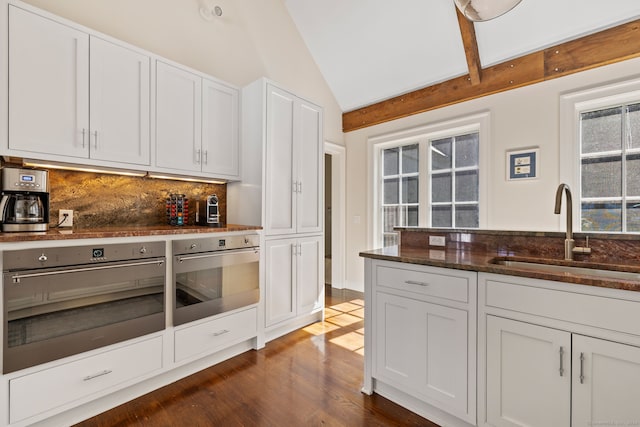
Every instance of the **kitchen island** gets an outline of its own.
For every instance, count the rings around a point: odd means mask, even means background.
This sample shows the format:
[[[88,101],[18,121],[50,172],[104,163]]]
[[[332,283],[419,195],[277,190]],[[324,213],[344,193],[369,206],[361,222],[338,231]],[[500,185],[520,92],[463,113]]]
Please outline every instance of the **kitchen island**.
[[[401,245],[360,253],[365,259],[365,393],[377,392],[441,425],[517,425],[550,426],[588,425],[600,422],[628,423],[640,419],[640,411],[630,398],[640,393],[640,296],[639,240],[634,236],[610,235],[589,235],[590,254],[577,256],[575,261],[563,261],[564,233],[512,232],[467,230],[399,229]],[[575,236],[582,242],[587,235]]]

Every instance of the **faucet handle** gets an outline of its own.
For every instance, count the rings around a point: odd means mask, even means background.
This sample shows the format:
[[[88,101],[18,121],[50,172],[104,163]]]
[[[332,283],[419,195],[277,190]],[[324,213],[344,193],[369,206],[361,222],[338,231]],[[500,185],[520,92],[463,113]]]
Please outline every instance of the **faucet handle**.
[[[586,236],[586,242],[584,247],[577,246],[572,249],[572,252],[576,254],[591,254],[591,249],[589,246],[589,236]]]

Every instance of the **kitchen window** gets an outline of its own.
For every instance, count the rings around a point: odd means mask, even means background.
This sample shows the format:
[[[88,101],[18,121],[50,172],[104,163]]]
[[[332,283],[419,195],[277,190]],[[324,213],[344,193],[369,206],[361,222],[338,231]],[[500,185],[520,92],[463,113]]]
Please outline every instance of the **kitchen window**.
[[[640,80],[636,80],[565,96],[561,101],[561,178],[571,186],[574,196],[574,210],[580,213],[574,226],[584,232],[640,233]],[[570,147],[563,150],[563,143]]]
[[[371,139],[374,169],[373,200],[374,222],[373,238],[378,246],[388,246],[397,244],[397,235],[393,227],[479,228],[484,222],[484,208],[481,198],[486,193],[480,189],[487,183],[480,169],[484,159],[481,141],[488,131],[488,113],[390,135]]]

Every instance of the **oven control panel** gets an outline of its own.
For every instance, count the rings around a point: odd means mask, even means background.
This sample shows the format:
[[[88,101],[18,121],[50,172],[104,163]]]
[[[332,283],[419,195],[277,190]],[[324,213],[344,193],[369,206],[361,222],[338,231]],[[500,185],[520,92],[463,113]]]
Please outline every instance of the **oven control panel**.
[[[248,248],[258,248],[260,244],[260,238],[256,232],[251,234],[226,236],[220,237],[221,236],[192,239],[178,240],[173,242],[173,251],[174,255],[180,255],[194,253],[219,251]]]

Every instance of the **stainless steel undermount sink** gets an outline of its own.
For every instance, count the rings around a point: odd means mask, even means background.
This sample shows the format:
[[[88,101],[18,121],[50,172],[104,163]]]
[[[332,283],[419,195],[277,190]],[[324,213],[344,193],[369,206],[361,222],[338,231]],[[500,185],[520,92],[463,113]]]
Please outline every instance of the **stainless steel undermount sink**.
[[[555,264],[548,263],[543,260],[526,260],[498,258],[493,258],[490,263],[496,265],[501,265],[515,269],[542,272],[547,272],[559,274],[567,274],[594,277],[604,279],[640,281],[640,272],[621,271],[591,266],[582,266]]]

